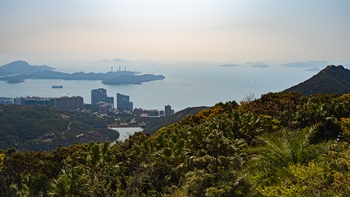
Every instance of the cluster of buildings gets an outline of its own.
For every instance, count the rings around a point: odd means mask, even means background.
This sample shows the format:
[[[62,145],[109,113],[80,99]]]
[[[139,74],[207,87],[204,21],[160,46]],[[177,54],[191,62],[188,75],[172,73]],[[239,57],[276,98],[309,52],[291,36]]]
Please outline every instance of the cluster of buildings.
[[[124,112],[128,112],[133,113],[142,117],[152,117],[169,116],[174,114],[174,110],[172,110],[170,105],[165,106],[164,110],[144,110],[140,108],[133,109],[133,102],[131,102],[129,96],[118,93],[116,95],[116,108],[114,105],[114,98],[107,96],[107,90],[103,88],[99,88],[91,90],[91,105],[97,108],[99,113],[115,112],[115,109],[120,110]],[[12,98],[0,97],[0,104],[15,104],[31,106],[38,105],[45,105],[54,107],[59,109],[68,110],[80,110],[84,109],[84,104],[83,97],[79,96],[68,97],[67,95],[62,97],[51,98],[37,97],[24,97]]]
[[[100,89],[95,89],[91,90],[91,105],[97,106],[99,110],[101,113],[110,111],[114,110],[114,98],[112,97],[108,97],[107,94],[107,90],[102,88],[98,88]],[[133,112],[133,102],[131,102],[129,96],[118,93],[116,94],[117,98],[117,104],[116,109],[124,111]]]
[[[137,115],[140,115],[140,117],[147,117],[151,118],[163,116],[170,116],[174,114],[174,110],[173,109],[172,110],[170,105],[166,105],[165,108],[165,110],[158,110],[154,109],[150,110],[146,110],[139,108],[135,108],[133,113]]]
[[[98,111],[101,113],[113,112],[115,109],[120,110],[124,112],[128,112],[133,113],[142,117],[150,117],[169,116],[174,114],[174,110],[172,110],[170,105],[165,106],[165,110],[159,110],[161,111],[155,110],[144,110],[140,108],[133,108],[133,102],[130,101],[130,96],[119,93],[116,94],[116,106],[114,109],[114,98],[112,97],[108,97],[107,94],[107,90],[102,88],[98,88],[100,89],[95,89],[91,90],[91,105],[98,107]]]
[[[98,107],[98,111],[101,113],[103,113],[112,112],[114,108],[114,98],[112,97],[108,97],[107,94],[107,90],[102,88],[98,88],[100,89],[95,89],[91,90],[91,105],[96,106]]]
[[[0,104],[5,105],[15,104],[19,104],[20,105],[22,101],[21,102],[21,98],[14,98],[0,97]]]
[[[0,100],[0,104],[16,104],[29,106],[40,105],[45,105],[55,107],[59,109],[68,110],[82,110],[84,107],[83,97],[77,96],[70,97],[64,96],[65,97],[53,98],[33,97],[29,97],[9,98],[1,97]]]
[[[107,90],[102,88],[98,88],[100,89],[95,89],[91,90],[91,103],[92,105],[96,105],[101,102],[108,103],[110,103],[113,107],[114,105],[114,98],[112,97],[108,97],[107,94]]]

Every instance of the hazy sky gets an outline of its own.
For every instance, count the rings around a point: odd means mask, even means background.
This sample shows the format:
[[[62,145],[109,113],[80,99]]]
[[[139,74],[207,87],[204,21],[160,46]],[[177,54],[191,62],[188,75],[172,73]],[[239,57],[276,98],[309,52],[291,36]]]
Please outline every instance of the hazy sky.
[[[60,61],[94,61],[118,58],[130,60],[144,59],[153,60],[169,59],[176,60],[237,62],[254,61],[275,61],[286,62],[316,60],[349,64],[350,8],[350,0],[292,0],[288,1],[278,0],[261,1],[257,0],[223,1],[185,1],[151,1],[75,0],[1,0],[1,65],[19,59],[34,63],[45,64]]]

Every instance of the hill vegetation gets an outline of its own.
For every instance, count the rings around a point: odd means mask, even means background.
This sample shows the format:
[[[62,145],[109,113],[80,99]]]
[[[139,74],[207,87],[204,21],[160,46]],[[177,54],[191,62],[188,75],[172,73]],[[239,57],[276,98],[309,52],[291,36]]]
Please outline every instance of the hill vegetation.
[[[137,133],[124,142],[118,142],[111,146],[108,142],[98,143],[75,144],[68,147],[59,147],[51,152],[19,152],[13,149],[3,150],[0,154],[0,189],[0,196],[199,196],[347,196],[350,192],[350,147],[348,143],[350,139],[350,94],[339,95],[319,95],[303,96],[301,93],[269,93],[256,100],[243,102],[239,104],[234,101],[220,104],[187,117],[179,122],[163,128],[152,135]]]
[[[46,106],[32,106],[10,105],[0,105],[0,149],[15,148],[22,151],[29,150],[52,150],[56,148],[60,145],[66,146],[71,145],[75,142],[84,143],[91,141],[111,141],[116,139],[119,137],[119,133],[113,130],[106,129],[108,124],[113,123],[114,119],[112,118],[100,118],[94,115],[87,113],[60,110]]]
[[[161,128],[180,121],[181,120],[186,117],[186,116],[195,114],[202,110],[206,109],[209,107],[205,107],[201,106],[203,107],[193,107],[187,108],[178,112],[171,116],[167,116],[161,117],[151,121],[147,123],[143,131],[144,132],[152,135],[157,132]]]
[[[350,93],[350,70],[346,69],[342,66],[329,65],[311,78],[284,91],[289,92],[299,92],[304,95],[319,94],[336,94],[340,95]]]

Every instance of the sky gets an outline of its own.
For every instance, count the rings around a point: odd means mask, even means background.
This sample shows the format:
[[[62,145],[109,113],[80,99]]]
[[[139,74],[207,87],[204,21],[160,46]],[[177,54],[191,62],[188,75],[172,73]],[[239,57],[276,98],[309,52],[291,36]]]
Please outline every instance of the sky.
[[[0,0],[1,12],[1,46],[0,60],[1,65],[17,60],[25,60],[35,64],[51,64],[64,61],[94,61],[118,58],[129,60],[161,60],[168,59],[178,61],[214,61],[232,63],[261,61],[286,63],[304,61],[325,61],[340,64],[350,64],[350,0],[260,0],[227,0],[223,1],[205,0],[156,1],[78,0]]]

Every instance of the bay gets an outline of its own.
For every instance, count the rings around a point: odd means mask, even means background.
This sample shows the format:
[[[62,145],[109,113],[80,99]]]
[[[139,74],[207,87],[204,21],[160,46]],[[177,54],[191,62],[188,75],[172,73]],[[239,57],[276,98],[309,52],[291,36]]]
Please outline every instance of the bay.
[[[111,128],[111,129],[119,132],[119,138],[116,140],[120,141],[124,141],[129,138],[129,136],[133,135],[134,133],[143,131],[144,130],[140,127],[128,127],[122,128],[124,127],[120,127],[116,128]],[[114,143],[116,142],[112,142],[112,146]]]
[[[99,81],[77,80],[43,80],[27,79],[24,83],[9,84],[4,81],[0,81],[0,97],[16,97],[27,96],[50,97],[73,96],[82,96],[85,103],[91,103],[91,90],[98,88],[106,88],[108,96],[116,97],[117,93],[125,94],[130,96],[130,100],[134,103],[134,108],[153,109],[164,110],[164,106],[169,104],[176,112],[188,107],[201,106],[212,106],[219,102],[225,102],[234,100],[238,102],[242,100],[249,95],[254,95],[257,99],[263,94],[270,92],[276,92],[284,90],[305,80],[317,73],[298,68],[293,68],[277,66],[265,68],[256,68],[244,66],[234,67],[221,67],[216,64],[211,64],[168,63],[160,65],[155,64],[133,65],[128,65],[131,70],[139,70],[143,73],[161,74],[165,76],[164,80],[143,83],[142,85],[104,85]],[[94,72],[106,72],[107,66],[95,68]],[[63,88],[52,89],[52,85],[62,85]],[[86,67],[89,71],[93,69]]]

